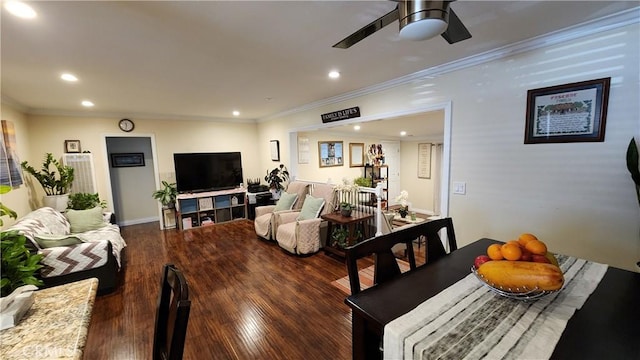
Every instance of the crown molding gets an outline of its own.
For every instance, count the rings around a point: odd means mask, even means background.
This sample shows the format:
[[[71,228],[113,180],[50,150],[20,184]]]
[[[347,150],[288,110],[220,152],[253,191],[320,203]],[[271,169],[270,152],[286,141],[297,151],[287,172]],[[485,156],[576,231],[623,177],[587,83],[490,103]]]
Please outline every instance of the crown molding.
[[[552,32],[491,50],[444,64],[432,67],[410,74],[368,87],[310,103],[296,108],[258,119],[257,122],[263,122],[337,103],[379,92],[426,78],[439,76],[445,74],[533,50],[588,36],[626,26],[640,23],[640,6],[617,13]]]
[[[162,114],[111,112],[94,112],[89,110],[85,111],[69,111],[50,109],[28,109],[24,112],[29,115],[55,116],[76,117],[107,118],[115,118],[119,119],[123,118],[157,120],[177,120],[175,119],[198,121],[222,122],[237,123],[246,123],[255,124],[257,120],[253,119],[221,118],[183,115]]]
[[[1,95],[0,98],[0,102],[3,104],[9,105],[9,106],[13,107],[19,111],[26,114],[29,109],[29,108],[9,97],[5,95]]]

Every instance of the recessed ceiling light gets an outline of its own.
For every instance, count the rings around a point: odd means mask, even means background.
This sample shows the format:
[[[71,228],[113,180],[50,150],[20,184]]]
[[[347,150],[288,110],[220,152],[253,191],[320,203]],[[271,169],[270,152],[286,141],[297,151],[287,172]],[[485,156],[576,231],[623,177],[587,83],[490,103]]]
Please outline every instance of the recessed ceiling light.
[[[95,104],[91,101],[87,100],[83,100],[81,103],[83,106],[88,107],[93,107],[94,105]]]
[[[232,112],[233,116],[239,116],[240,114],[240,112],[236,110],[237,111],[234,111]]]
[[[60,76],[60,77],[62,80],[70,82],[74,82],[78,81],[78,78],[72,74],[69,73],[65,73]]]
[[[402,136],[406,136],[407,134],[407,132],[405,131],[401,131],[400,134]]]
[[[360,128],[360,125],[356,125],[352,128],[355,128],[353,129],[357,131],[360,130],[361,126]]]
[[[328,76],[333,79],[336,79],[340,77],[340,73],[338,71],[334,70],[329,72]]]
[[[5,9],[15,16],[26,19],[34,19],[37,15],[33,8],[26,4],[20,1],[7,1],[4,5]]]

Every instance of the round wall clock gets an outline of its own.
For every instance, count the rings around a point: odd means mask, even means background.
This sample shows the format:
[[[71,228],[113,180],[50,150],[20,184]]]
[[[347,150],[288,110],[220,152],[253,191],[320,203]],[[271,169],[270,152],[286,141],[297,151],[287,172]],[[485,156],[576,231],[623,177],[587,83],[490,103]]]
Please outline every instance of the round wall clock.
[[[123,131],[127,132],[131,132],[134,128],[135,125],[134,124],[132,120],[128,119],[123,119],[119,121],[119,128]]]

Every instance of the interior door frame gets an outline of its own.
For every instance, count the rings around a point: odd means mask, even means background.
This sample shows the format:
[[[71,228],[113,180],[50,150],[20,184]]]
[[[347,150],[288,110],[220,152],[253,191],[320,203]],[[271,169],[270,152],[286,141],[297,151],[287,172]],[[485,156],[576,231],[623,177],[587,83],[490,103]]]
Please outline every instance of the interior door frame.
[[[449,206],[450,198],[449,194],[451,173],[450,164],[451,151],[452,103],[450,100],[445,102],[418,107],[407,110],[398,110],[385,113],[379,113],[338,122],[341,125],[345,125],[385,119],[417,114],[441,110],[444,112],[443,150],[441,174],[442,178],[440,192],[441,199],[440,210],[440,217],[449,217]],[[336,126],[335,122],[290,129],[289,132],[290,173],[296,175],[298,170],[297,132],[321,130],[330,128]]]
[[[106,133],[102,134],[103,150],[107,157],[104,162],[104,173],[106,174],[107,190],[107,202],[114,205],[112,188],[110,167],[107,139],[114,137],[148,138],[150,139],[153,162],[153,167],[155,183],[155,188],[160,189],[160,180],[158,166],[157,149],[155,135],[151,133]],[[160,228],[162,231],[162,206],[158,201],[158,218],[160,221]]]

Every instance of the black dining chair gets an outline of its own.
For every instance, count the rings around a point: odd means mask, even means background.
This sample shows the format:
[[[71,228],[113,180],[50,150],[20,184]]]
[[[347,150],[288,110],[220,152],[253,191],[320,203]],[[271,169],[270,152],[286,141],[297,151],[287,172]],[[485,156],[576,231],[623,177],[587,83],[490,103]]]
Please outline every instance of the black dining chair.
[[[365,240],[349,247],[345,248],[346,262],[350,282],[351,294],[353,295],[361,291],[361,289],[358,272],[357,260],[368,256],[372,254],[375,255],[374,276],[373,283],[376,285],[392,279],[401,274],[400,268],[393,253],[392,248],[397,244],[404,243],[407,249],[406,253],[411,270],[416,268],[416,263],[412,243],[417,236],[411,237],[405,234],[406,230],[401,230]]]
[[[189,299],[188,285],[181,271],[176,268],[172,263],[164,265],[155,323],[154,339],[153,346],[153,360],[178,360],[182,359],[191,302]]]
[[[449,246],[449,254],[457,249],[457,244],[452,219],[448,217],[448,218],[437,219],[426,222],[424,229],[424,237],[426,237],[426,263],[432,262],[448,254],[444,247],[440,236],[439,231],[444,228],[446,229],[447,239]]]

